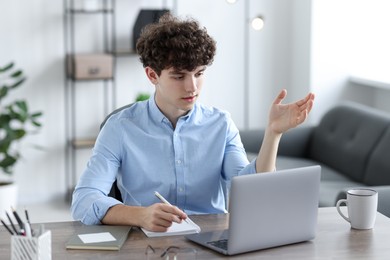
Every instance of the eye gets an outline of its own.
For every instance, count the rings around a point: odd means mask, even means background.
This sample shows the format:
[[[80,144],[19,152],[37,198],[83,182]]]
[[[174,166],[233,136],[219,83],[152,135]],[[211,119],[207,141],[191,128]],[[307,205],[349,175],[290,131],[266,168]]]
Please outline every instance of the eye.
[[[196,73],[196,77],[199,77],[203,75],[204,73],[204,71],[199,71],[201,72]]]
[[[177,80],[181,80],[184,79],[184,76],[180,75],[176,75],[178,76],[173,76],[173,79]]]

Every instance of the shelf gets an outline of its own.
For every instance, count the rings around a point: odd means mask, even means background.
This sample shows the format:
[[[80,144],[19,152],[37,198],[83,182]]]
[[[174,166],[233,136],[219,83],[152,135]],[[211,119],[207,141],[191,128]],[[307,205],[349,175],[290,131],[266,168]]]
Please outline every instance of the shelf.
[[[65,11],[67,12],[65,13],[76,14],[97,14],[102,13],[100,14],[114,13],[114,10],[110,9],[101,9],[93,10],[75,9],[69,9]]]
[[[354,83],[371,87],[383,89],[390,90],[390,77],[388,80],[382,79],[372,79],[367,77],[355,76],[351,76],[349,79],[349,81]]]
[[[99,78],[87,79],[81,78],[83,79],[79,79],[69,76],[65,77],[68,79],[74,80],[72,81],[82,82],[86,82],[101,81],[111,81],[115,79],[113,77],[105,78]]]
[[[73,140],[71,141],[71,145],[76,149],[88,148],[92,148],[94,145],[96,141],[96,138],[90,138],[88,139],[79,139]]]
[[[117,50],[113,53],[112,53],[114,56],[119,57],[134,56],[138,53],[134,50]]]
[[[94,85],[99,86],[104,94],[102,96],[104,115],[115,109],[116,95],[116,63],[117,57],[133,56],[135,52],[131,50],[130,45],[124,46],[122,51],[116,51],[116,9],[115,0],[95,0],[95,5],[81,5],[89,3],[83,1],[69,0],[64,0],[64,5],[63,9],[64,21],[65,72],[65,90],[66,120],[65,125],[66,143],[65,166],[67,190],[72,191],[78,182],[77,171],[78,159],[77,150],[82,149],[91,149],[95,145],[96,137],[87,138],[96,134],[84,131],[78,136],[76,131],[77,127],[77,104],[76,99],[79,89],[77,86],[90,82]],[[90,38],[89,33],[86,35],[76,33],[79,24],[88,21],[96,16],[96,20],[103,20],[100,27],[100,21],[94,29],[99,30],[95,33],[100,39],[101,45],[99,49],[95,50],[91,49],[92,53],[79,53],[77,48],[78,43]],[[87,89],[94,95],[93,87]],[[68,195],[73,194],[69,191]]]

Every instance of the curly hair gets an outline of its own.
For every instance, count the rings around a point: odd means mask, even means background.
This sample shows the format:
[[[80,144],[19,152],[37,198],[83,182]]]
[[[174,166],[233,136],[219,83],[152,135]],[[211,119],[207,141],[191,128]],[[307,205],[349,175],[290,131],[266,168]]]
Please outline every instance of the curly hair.
[[[174,68],[178,70],[182,70],[193,71],[196,67],[205,65],[207,66],[212,64],[216,50],[216,42],[207,32],[206,28],[202,28],[196,20],[189,18],[181,20],[168,12],[161,17],[157,23],[148,24],[143,29],[136,45],[136,49],[143,67],[149,66],[159,75],[161,75],[161,71],[165,69]]]

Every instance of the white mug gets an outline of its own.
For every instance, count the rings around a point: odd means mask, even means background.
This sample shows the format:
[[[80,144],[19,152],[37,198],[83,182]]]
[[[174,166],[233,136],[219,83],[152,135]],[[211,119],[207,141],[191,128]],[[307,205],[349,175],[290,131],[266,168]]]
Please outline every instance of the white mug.
[[[357,229],[372,229],[374,226],[376,218],[378,199],[378,192],[372,189],[366,188],[357,188],[355,189],[351,189],[347,191],[347,199],[341,199],[337,202],[336,207],[339,213],[346,221],[350,222],[352,228]],[[348,217],[343,214],[340,208],[341,203],[345,203],[348,209]]]

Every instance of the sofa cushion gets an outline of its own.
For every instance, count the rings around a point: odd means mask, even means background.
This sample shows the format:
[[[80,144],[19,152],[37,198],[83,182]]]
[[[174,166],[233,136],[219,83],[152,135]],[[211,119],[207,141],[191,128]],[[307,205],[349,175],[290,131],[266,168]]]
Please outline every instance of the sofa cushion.
[[[364,183],[370,185],[390,185],[390,155],[389,151],[390,147],[390,127],[388,127],[382,138],[381,138],[371,154],[369,159],[364,177]]]
[[[364,174],[367,164],[369,156],[380,139],[389,123],[389,118],[386,114],[365,106],[354,103],[349,103],[337,106],[327,112],[323,117],[317,128],[314,130],[310,144],[308,157],[327,165],[344,174],[348,177],[355,181],[363,182]]]
[[[321,181],[320,185],[319,206],[322,207],[326,207],[335,206],[336,199],[340,191],[346,187],[357,187],[363,185],[352,180],[326,165],[312,160],[300,158],[288,157],[282,156],[278,156],[277,161],[277,170],[317,165],[321,165]]]

